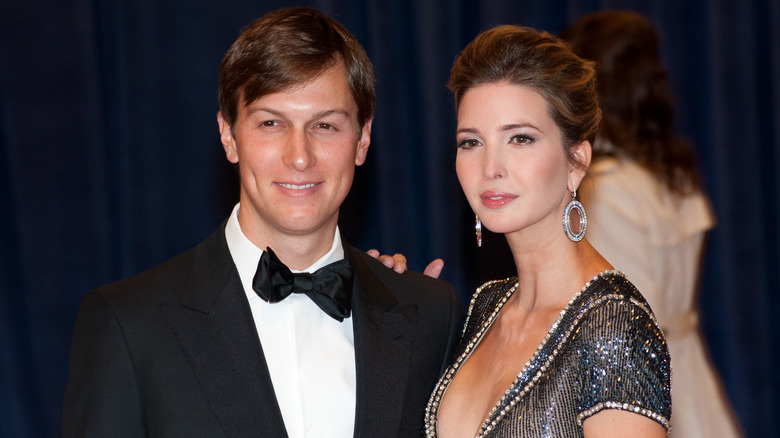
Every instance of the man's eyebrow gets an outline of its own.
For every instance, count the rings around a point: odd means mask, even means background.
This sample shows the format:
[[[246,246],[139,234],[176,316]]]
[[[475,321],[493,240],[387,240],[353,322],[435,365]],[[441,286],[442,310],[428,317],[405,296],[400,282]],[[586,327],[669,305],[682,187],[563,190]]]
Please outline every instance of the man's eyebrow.
[[[253,115],[255,113],[261,112],[265,112],[278,116],[283,116],[284,114],[283,112],[274,110],[270,108],[264,107],[253,107],[247,106],[246,112],[247,116],[249,116]]]
[[[336,109],[325,110],[314,114],[313,118],[320,118],[325,117],[336,114],[337,115],[341,115],[349,118],[351,116],[350,112],[344,109],[338,108],[334,108]],[[250,116],[258,112],[266,112],[276,116],[285,116],[285,112],[266,107],[251,107],[247,109],[247,116]]]
[[[326,117],[332,115],[340,115],[344,116],[348,118],[352,116],[351,115],[350,112],[344,109],[338,108],[334,109],[333,109],[320,112],[315,114],[313,118],[317,118]]]

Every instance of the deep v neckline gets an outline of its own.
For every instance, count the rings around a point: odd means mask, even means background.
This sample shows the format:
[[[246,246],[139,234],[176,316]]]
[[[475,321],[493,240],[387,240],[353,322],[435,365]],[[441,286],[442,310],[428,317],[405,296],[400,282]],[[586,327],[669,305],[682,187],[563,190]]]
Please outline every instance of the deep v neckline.
[[[607,275],[623,275],[620,271],[608,270],[596,275],[574,294],[565,307],[560,311],[558,316],[534,352],[482,422],[477,433],[477,438],[486,436],[514,405],[516,400],[522,398],[530,391],[558,354],[558,347],[549,352],[547,348],[551,338],[566,340],[571,333],[558,333],[561,322],[581,295],[596,281]],[[513,284],[497,302],[491,314],[465,346],[463,351],[445,371],[431,396],[426,412],[426,437],[438,437],[438,417],[441,401],[454,377],[480,343],[495,321],[504,306],[514,294],[518,286],[516,277],[502,280],[495,280],[484,284],[478,288],[471,300],[467,319],[464,327],[468,327],[477,297],[483,290],[501,282]]]

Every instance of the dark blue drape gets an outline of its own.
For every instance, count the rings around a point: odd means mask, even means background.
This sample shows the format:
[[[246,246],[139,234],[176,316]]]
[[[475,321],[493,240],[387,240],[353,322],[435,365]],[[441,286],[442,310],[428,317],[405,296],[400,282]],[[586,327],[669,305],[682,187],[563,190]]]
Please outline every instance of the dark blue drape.
[[[217,71],[222,55],[244,25],[268,10],[291,4],[281,1],[106,0],[53,2],[1,0],[0,5],[0,415],[0,437],[57,437],[72,327],[81,296],[87,289],[142,271],[198,243],[224,219],[237,198],[237,181],[221,150],[215,117]],[[778,219],[780,117],[780,4],[774,0],[721,1],[609,0],[446,1],[324,0],[294,2],[319,7],[344,23],[366,47],[378,73],[378,106],[368,163],[361,168],[342,212],[342,229],[356,246],[405,253],[418,271],[433,257],[443,256],[447,263],[443,277],[456,285],[465,303],[485,270],[473,244],[472,219],[455,178],[452,99],[444,86],[454,56],[481,30],[499,23],[525,24],[556,32],[582,13],[605,8],[635,9],[657,23],[677,100],[680,131],[694,141],[718,220],[706,254],[701,291],[703,322],[712,355],[748,436],[780,436],[780,384],[772,364],[778,364],[780,321],[773,316],[774,275],[778,270]]]

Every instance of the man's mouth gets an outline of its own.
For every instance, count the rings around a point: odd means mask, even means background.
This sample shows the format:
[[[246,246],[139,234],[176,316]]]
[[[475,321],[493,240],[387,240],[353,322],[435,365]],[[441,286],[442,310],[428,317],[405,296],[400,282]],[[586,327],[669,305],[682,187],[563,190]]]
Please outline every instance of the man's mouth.
[[[312,183],[300,184],[298,184],[278,183],[278,185],[286,189],[299,190],[307,189],[315,186],[316,184]]]

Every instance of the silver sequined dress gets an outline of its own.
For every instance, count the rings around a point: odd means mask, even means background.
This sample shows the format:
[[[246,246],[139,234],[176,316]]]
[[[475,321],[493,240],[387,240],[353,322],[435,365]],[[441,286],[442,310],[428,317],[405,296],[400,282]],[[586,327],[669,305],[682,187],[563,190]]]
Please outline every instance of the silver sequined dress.
[[[671,413],[671,376],[669,355],[664,337],[647,303],[638,291],[619,271],[605,271],[588,283],[570,300],[530,360],[522,369],[510,387],[494,407],[476,436],[503,437],[583,437],[582,421],[603,409],[622,409],[646,416],[662,424],[668,432]],[[460,346],[454,363],[447,369],[434,390],[426,410],[426,434],[430,437],[437,437],[436,423],[440,401],[453,377],[481,339],[515,289],[517,278],[487,282],[478,289],[472,299]]]

